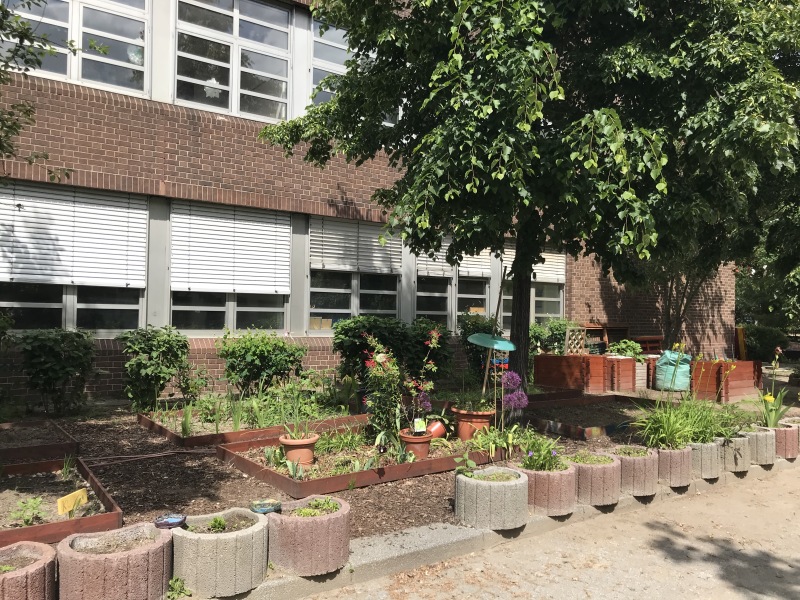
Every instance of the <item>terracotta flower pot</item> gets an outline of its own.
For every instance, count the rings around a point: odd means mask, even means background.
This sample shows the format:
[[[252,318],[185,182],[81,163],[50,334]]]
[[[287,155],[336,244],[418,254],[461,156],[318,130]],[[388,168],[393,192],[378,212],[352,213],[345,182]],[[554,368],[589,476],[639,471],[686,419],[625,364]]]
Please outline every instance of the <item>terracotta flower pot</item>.
[[[413,435],[410,429],[404,429],[399,432],[399,436],[402,442],[405,444],[406,450],[414,454],[417,460],[421,460],[428,457],[432,436],[429,432],[422,435]]]
[[[298,463],[302,466],[309,466],[313,464],[314,458],[314,447],[319,438],[319,434],[312,434],[310,437],[301,439],[292,439],[287,436],[280,436],[279,441],[283,447],[286,458],[289,462]]]
[[[462,441],[468,441],[472,439],[477,431],[481,429],[487,429],[491,424],[492,419],[495,417],[495,411],[469,411],[456,408],[451,408],[452,412],[456,415],[456,431],[458,438]]]
[[[446,436],[446,427],[442,422],[437,420],[429,422],[426,428],[427,432],[430,433],[433,438],[442,438]]]

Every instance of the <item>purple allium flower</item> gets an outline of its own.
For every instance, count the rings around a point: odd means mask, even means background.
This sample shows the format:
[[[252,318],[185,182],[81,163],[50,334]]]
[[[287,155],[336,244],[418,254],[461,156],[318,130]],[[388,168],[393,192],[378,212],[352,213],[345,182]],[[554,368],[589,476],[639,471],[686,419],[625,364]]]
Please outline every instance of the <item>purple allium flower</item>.
[[[508,389],[515,389],[519,388],[522,384],[521,378],[516,372],[512,371],[506,371],[502,376],[501,380],[503,388]]]
[[[504,399],[504,404],[506,408],[514,410],[526,408],[528,404],[528,396],[523,390],[518,389],[506,395]]]
[[[423,391],[419,394],[418,398],[420,407],[425,411],[432,411],[432,405],[430,401],[429,397],[427,393]]]

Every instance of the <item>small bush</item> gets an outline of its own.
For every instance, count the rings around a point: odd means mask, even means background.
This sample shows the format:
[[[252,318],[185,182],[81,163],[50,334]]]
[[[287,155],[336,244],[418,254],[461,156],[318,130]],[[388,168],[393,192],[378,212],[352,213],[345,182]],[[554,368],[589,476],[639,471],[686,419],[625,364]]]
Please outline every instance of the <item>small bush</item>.
[[[410,338],[410,343],[401,360],[401,365],[406,373],[417,374],[422,371],[426,357],[437,366],[436,378],[448,373],[452,359],[452,351],[450,341],[452,334],[446,327],[428,319],[420,317],[413,320],[408,327]],[[430,349],[425,343],[431,339],[430,331],[437,330],[440,335],[438,347]]]
[[[51,330],[31,330],[13,337],[23,356],[23,370],[29,379],[29,386],[42,394],[46,411],[50,401],[55,412],[59,414],[78,406],[84,398],[86,380],[91,373],[95,350],[93,338],[87,331],[70,331],[59,329]]]
[[[169,382],[183,369],[187,369],[187,360],[189,348],[188,339],[175,328],[170,326],[160,328],[150,326],[123,333],[116,338],[124,343],[123,351],[131,357],[125,365],[126,373],[126,394],[131,399],[134,410],[150,410],[154,408],[158,398]]]
[[[547,326],[536,322],[532,322],[529,327],[529,341],[530,353],[533,355],[540,353],[543,348],[544,343],[548,336],[549,332]]]
[[[258,386],[267,387],[276,379],[285,381],[292,373],[299,374],[302,362],[307,352],[307,348],[287,341],[272,333],[256,330],[249,330],[243,334],[234,336],[227,331],[219,342],[219,356],[226,362],[225,375],[229,382],[238,388],[243,398],[253,394]]]
[[[466,313],[459,316],[459,333],[462,345],[467,357],[468,369],[475,374],[480,372],[482,362],[486,356],[486,349],[468,342],[468,338],[475,333],[484,333],[488,334],[499,335],[502,331],[499,325],[495,325],[493,319],[480,314],[470,314]]]
[[[552,353],[562,354],[564,350],[567,328],[580,326],[576,323],[566,319],[554,319],[546,323],[547,333],[541,343],[542,349]]]
[[[641,345],[634,341],[625,339],[618,342],[611,343],[607,349],[608,353],[629,357],[633,358],[640,362],[644,360],[642,354],[642,349]]]
[[[785,333],[777,328],[760,325],[748,324],[744,326],[745,340],[748,358],[752,360],[773,361],[775,354],[774,350],[778,346],[785,348],[788,343],[788,339]]]

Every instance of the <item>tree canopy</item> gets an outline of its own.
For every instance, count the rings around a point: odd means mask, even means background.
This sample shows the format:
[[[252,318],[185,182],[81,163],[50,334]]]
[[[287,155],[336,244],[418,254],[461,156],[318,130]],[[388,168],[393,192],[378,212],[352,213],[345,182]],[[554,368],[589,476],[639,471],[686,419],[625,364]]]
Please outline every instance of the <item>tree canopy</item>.
[[[512,355],[512,368],[525,371],[531,270],[548,243],[574,254],[592,253],[623,282],[645,277],[639,262],[656,252],[661,264],[686,260],[685,245],[696,246],[695,256],[717,266],[741,240],[762,198],[757,189],[765,179],[795,168],[798,111],[797,58],[800,39],[800,11],[794,2],[703,0],[692,2],[604,0],[538,2],[529,0],[410,0],[378,3],[365,0],[331,0],[314,7],[315,18],[347,30],[352,54],[346,74],[328,77],[322,84],[336,94],[330,102],[311,107],[303,117],[263,129],[262,138],[291,152],[301,145],[308,161],[324,166],[336,153],[357,164],[384,155],[399,174],[393,186],[375,191],[374,200],[387,210],[388,227],[416,252],[439,250],[444,235],[452,239],[447,255],[452,262],[487,248],[501,252],[506,236],[516,237],[512,337],[521,351]],[[385,116],[401,108],[396,125],[385,124]]]

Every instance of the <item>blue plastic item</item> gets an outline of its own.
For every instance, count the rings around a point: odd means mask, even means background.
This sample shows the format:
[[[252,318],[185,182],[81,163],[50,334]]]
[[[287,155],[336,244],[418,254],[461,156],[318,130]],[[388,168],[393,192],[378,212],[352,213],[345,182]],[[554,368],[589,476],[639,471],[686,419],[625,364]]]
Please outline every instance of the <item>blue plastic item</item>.
[[[656,363],[655,380],[655,389],[669,391],[685,391],[689,389],[691,377],[691,358],[688,354],[671,351],[665,351]]]

